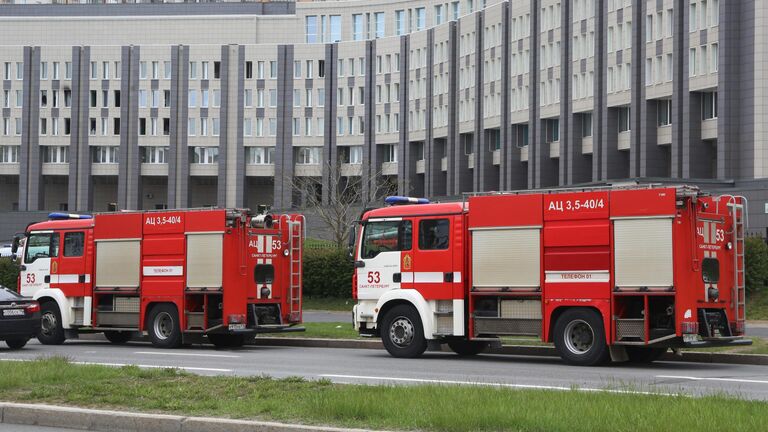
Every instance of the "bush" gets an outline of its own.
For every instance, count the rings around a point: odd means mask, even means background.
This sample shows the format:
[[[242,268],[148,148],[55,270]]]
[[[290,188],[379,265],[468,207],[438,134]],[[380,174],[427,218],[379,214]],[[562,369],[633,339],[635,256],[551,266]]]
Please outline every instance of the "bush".
[[[303,295],[310,297],[324,297],[351,298],[352,276],[354,269],[353,264],[349,260],[346,250],[340,249],[305,249],[304,253],[303,274]]]
[[[765,291],[768,284],[768,246],[763,238],[759,237],[746,238],[745,263],[746,267],[745,276],[745,283],[748,292],[753,293]]]
[[[19,265],[15,262],[8,258],[0,258],[0,285],[2,285],[13,290],[17,290],[17,278],[20,270]]]

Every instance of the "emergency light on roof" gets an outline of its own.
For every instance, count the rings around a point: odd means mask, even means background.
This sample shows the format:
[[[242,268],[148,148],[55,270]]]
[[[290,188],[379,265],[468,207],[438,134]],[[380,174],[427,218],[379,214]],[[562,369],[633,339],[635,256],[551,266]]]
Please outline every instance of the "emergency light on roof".
[[[386,204],[391,205],[395,205],[418,204],[428,204],[431,202],[425,198],[421,198],[398,196],[390,196],[384,199]]]
[[[88,215],[74,214],[58,212],[53,212],[48,215],[49,220],[56,220],[79,219],[92,219],[93,217],[92,215]]]

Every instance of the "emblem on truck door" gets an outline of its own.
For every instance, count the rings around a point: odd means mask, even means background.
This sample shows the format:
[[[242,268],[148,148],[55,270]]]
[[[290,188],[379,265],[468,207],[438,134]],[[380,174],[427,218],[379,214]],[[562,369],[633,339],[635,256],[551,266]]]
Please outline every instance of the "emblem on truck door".
[[[412,266],[412,259],[410,254],[408,253],[409,254],[405,254],[402,260],[402,269],[405,270],[411,270]]]

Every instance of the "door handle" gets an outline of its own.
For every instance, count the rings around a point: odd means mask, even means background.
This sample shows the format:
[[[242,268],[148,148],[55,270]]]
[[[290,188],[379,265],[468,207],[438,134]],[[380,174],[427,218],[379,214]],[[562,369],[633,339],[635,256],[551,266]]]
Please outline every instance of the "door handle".
[[[28,268],[24,265],[21,265],[20,268],[21,271],[26,271],[27,269]]]
[[[393,282],[396,283],[401,283],[402,277],[401,278],[401,273],[394,273],[393,276]]]
[[[444,282],[448,283],[452,283],[454,281],[453,272],[447,272],[445,273],[444,274]]]
[[[44,278],[44,283],[49,284],[51,279],[51,276],[50,275],[46,275]]]
[[[361,260],[357,260],[359,261],[355,261],[354,266],[356,268],[361,268],[365,267],[365,262]]]

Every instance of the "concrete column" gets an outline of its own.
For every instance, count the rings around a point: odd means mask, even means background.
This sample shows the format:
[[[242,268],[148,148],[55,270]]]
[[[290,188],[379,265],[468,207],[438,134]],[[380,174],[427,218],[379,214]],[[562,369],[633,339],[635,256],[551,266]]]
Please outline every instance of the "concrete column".
[[[325,204],[339,192],[331,187],[335,182],[331,180],[337,175],[336,171],[338,168],[338,154],[336,144],[336,140],[337,88],[337,72],[338,44],[325,44],[325,71],[324,84],[325,90],[324,123],[323,159],[322,172],[322,199]],[[367,129],[370,129],[372,125],[366,124]],[[366,89],[367,96],[370,89]]]
[[[19,189],[19,211],[32,211],[43,210],[44,200],[44,190],[41,160],[41,150],[39,144],[39,95],[40,57],[40,47],[25,46],[23,56],[23,100],[21,146],[19,158],[20,162]]]
[[[275,152],[275,181],[274,206],[278,209],[288,209],[292,207],[293,186],[292,182],[294,167],[292,140],[292,131],[291,127],[293,106],[292,101],[293,79],[292,71],[293,57],[293,45],[278,45],[278,74],[277,91],[278,95],[276,147]],[[326,107],[329,102],[329,94],[336,91],[330,91],[326,86]],[[326,77],[328,74],[328,64],[326,64]],[[326,137],[328,132],[326,129]]]
[[[459,141],[458,114],[459,86],[458,78],[459,62],[459,42],[457,21],[449,21],[448,60],[448,120],[445,152],[447,167],[444,186],[446,196],[457,195],[461,192],[455,189],[455,182],[456,172],[452,169],[455,165],[456,153]],[[404,114],[407,118],[407,109]]]
[[[539,6],[537,0],[530,0],[530,39],[529,78],[530,85],[529,104],[529,121],[528,128],[529,134],[528,157],[528,188],[535,188],[540,187],[540,166],[539,155],[541,147],[542,135],[540,131],[540,118],[539,95],[540,80],[539,75],[540,60],[539,33],[540,26],[539,19]]]
[[[70,143],[69,155],[70,159],[69,168],[70,175],[68,187],[68,201],[69,209],[75,211],[90,211],[93,206],[91,170],[91,162],[89,144],[89,102],[90,80],[89,74],[90,56],[90,47],[72,47],[72,97]]]
[[[413,183],[416,176],[416,171],[415,166],[416,162],[409,148],[409,126],[408,119],[409,105],[408,101],[409,93],[409,86],[410,38],[408,35],[400,36],[400,92],[399,97],[400,103],[398,157],[398,193],[402,195],[409,195],[412,193]]]
[[[494,168],[492,154],[487,147],[485,143],[484,118],[484,62],[485,10],[481,10],[475,14],[475,25],[476,25],[474,54],[475,68],[475,116],[473,136],[474,163],[473,174],[473,191],[483,191],[495,188],[497,184],[489,184],[491,172]]]
[[[374,123],[375,113],[375,89],[376,77],[375,73],[376,51],[376,40],[370,40],[365,43],[365,75],[364,79],[365,93],[364,114],[365,128],[363,136],[363,159],[361,177],[361,181],[363,188],[362,197],[368,196],[370,200],[377,199],[374,195],[377,183],[381,180],[379,175],[380,169],[379,161],[377,156]]]
[[[189,60],[189,46],[180,45],[172,47],[171,59],[172,63],[171,96],[170,144],[168,158],[169,173],[168,178],[168,208],[185,208],[190,206],[189,187],[189,157],[187,129],[188,125]]]
[[[221,49],[221,97],[218,170],[217,199],[219,207],[244,207],[245,157],[243,143],[243,104],[244,72],[244,46],[234,45],[223,45]]]
[[[123,46],[121,62],[121,127],[118,190],[118,208],[122,210],[134,210],[140,208],[140,195],[141,187],[140,164],[138,141],[138,100],[140,48],[136,46]]]
[[[753,152],[757,145],[745,130],[753,128],[752,121],[745,122],[743,107],[754,104],[753,82],[755,76],[742,70],[752,63],[745,60],[747,48],[742,41],[754,41],[756,29],[755,24],[755,1],[749,1],[720,1],[719,13],[718,106],[717,178],[722,180],[732,178],[749,178],[752,173],[741,169],[741,153]],[[746,17],[748,21],[741,18]]]
[[[603,130],[606,126],[607,105],[607,43],[606,39],[607,19],[607,7],[606,0],[595,0],[595,46],[594,67],[595,71],[594,92],[593,98],[594,108],[592,113],[593,133],[592,176],[592,181],[597,182],[603,179],[603,170],[604,166],[603,155],[606,137]]]
[[[646,69],[645,65],[646,51],[645,33],[650,30],[645,28],[647,4],[645,0],[633,2],[632,11],[632,20],[634,24],[632,28],[632,55],[630,118],[631,127],[630,136],[629,177],[640,177],[641,168],[641,162],[648,144],[645,134],[645,130],[646,88],[645,77]]]
[[[426,78],[426,94],[425,103],[426,107],[425,120],[425,195],[428,197],[433,197],[439,194],[441,179],[442,176],[440,155],[435,142],[433,129],[434,119],[434,28],[427,29],[426,58],[426,67],[424,71]]]
[[[689,44],[688,20],[689,10],[689,0],[677,0],[675,4],[673,49],[674,53],[673,79],[672,126],[672,142],[670,151],[671,167],[670,177],[675,178],[683,178],[683,161],[684,143],[683,130],[688,127],[684,123],[684,112],[689,103],[687,96],[689,92],[688,80],[689,68],[688,62]]]
[[[578,145],[573,137],[572,78],[572,54],[573,44],[572,36],[573,30],[571,1],[561,2],[561,21],[560,25],[561,39],[560,78],[561,83],[560,94],[560,122],[559,126],[560,142],[558,171],[558,186],[564,186],[572,183],[572,170],[574,161],[581,153],[580,139]]]

